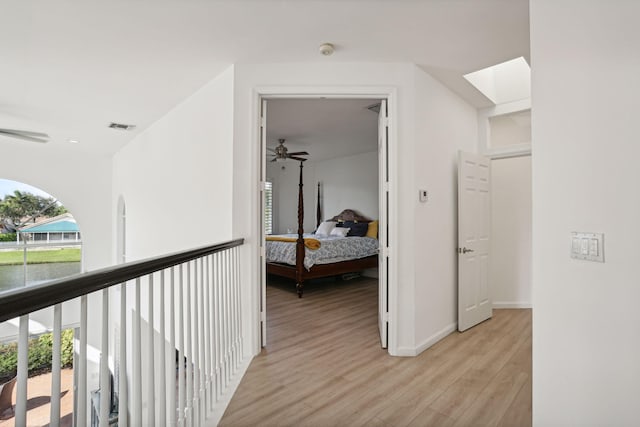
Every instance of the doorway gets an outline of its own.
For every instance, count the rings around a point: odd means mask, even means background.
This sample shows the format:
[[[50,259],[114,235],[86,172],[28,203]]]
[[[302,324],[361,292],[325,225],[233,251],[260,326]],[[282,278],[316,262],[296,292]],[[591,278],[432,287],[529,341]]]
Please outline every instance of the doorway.
[[[297,237],[298,225],[297,211],[298,199],[302,202],[304,217],[301,228],[307,233],[315,231],[321,222],[331,219],[346,209],[352,209],[372,220],[377,220],[379,253],[372,256],[378,259],[378,318],[382,346],[386,348],[390,321],[388,298],[392,284],[390,279],[388,252],[389,237],[390,167],[388,160],[389,140],[387,99],[380,96],[367,96],[355,98],[316,96],[297,97],[272,95],[261,98],[260,155],[260,215],[263,235],[260,253],[261,289],[260,317],[263,347],[267,343],[266,318],[266,285],[267,279],[265,237],[269,232]],[[294,153],[295,159],[277,159],[278,146],[285,146],[289,153]],[[365,131],[359,130],[355,117],[369,125]],[[298,191],[298,174],[302,180],[302,191]],[[351,116],[342,109],[351,109]]]

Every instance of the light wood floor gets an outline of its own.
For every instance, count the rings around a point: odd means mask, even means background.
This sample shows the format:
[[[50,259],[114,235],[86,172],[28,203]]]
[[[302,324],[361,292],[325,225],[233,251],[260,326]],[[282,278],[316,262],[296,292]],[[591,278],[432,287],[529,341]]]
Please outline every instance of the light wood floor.
[[[504,426],[525,427],[531,425],[531,310],[495,310],[493,318],[463,333],[453,333],[415,358],[390,357],[379,345],[377,326],[377,281],[369,279],[354,280],[318,283],[306,286],[303,299],[296,298],[294,286],[278,284],[268,287],[268,346],[252,362],[221,422],[220,426]]]

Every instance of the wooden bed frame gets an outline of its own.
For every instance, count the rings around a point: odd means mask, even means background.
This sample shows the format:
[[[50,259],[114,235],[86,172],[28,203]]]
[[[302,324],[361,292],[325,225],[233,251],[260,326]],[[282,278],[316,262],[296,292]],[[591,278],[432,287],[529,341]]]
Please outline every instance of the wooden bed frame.
[[[364,270],[365,269],[378,267],[378,254],[363,258],[327,264],[319,264],[312,266],[309,270],[305,269],[303,263],[305,255],[305,249],[303,235],[304,231],[303,227],[304,215],[303,186],[303,163],[301,160],[300,165],[298,200],[298,225],[296,245],[296,266],[286,264],[269,262],[266,263],[267,273],[292,279],[296,281],[296,288],[299,299],[303,296],[304,281],[306,280],[327,277]],[[371,222],[371,220],[350,209],[346,209],[338,215],[332,218],[331,221],[348,221]],[[321,224],[320,189],[320,183],[318,186],[317,225]]]

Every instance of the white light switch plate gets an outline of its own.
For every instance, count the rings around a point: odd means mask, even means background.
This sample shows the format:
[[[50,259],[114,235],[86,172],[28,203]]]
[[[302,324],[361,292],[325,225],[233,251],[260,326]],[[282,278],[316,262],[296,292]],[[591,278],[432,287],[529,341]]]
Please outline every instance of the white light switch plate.
[[[604,233],[576,232],[571,232],[570,249],[570,254],[571,258],[590,261],[600,262],[604,262]]]

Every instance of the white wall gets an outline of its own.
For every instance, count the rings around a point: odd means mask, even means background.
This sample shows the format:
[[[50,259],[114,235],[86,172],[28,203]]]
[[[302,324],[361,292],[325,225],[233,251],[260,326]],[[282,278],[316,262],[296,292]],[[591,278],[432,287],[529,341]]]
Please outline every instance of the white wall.
[[[531,156],[491,160],[491,209],[492,213],[491,224],[491,250],[489,280],[491,284],[491,296],[494,308],[531,308]]]
[[[377,63],[335,63],[327,61],[313,64],[284,64],[236,65],[235,127],[234,138],[234,234],[240,236],[258,236],[260,223],[257,213],[259,209],[258,174],[260,165],[258,128],[258,93],[348,93],[352,94],[393,91],[395,95],[390,106],[395,118],[391,125],[392,143],[390,156],[392,175],[398,177],[391,185],[393,194],[391,212],[394,220],[391,241],[394,251],[392,279],[397,284],[397,294],[390,294],[390,309],[397,322],[391,325],[391,354],[414,355],[455,327],[456,308],[455,256],[455,151],[460,147],[475,152],[477,135],[477,118],[474,110],[413,64]],[[244,295],[251,295],[255,314],[245,317],[243,326],[255,334],[247,350],[256,352],[258,338],[251,326],[257,325],[257,318],[258,244],[255,238],[250,238],[243,254],[253,267],[243,279]],[[417,190],[424,186],[431,190],[434,198],[428,206],[418,206]],[[419,212],[427,220],[418,224],[415,219]]]
[[[402,189],[407,198],[402,208],[415,210],[415,221],[407,229],[413,234],[408,249],[415,251],[415,348],[419,351],[424,350],[441,338],[457,328],[457,150],[477,152],[477,111],[421,70],[416,68],[416,141],[414,151],[404,153],[400,159],[403,168],[410,161],[415,169],[415,181],[408,183]],[[418,192],[421,188],[428,191],[429,199],[427,203],[419,203]]]
[[[289,161],[283,163],[277,162],[267,162],[267,179],[273,183],[273,213],[274,217],[273,234],[284,234],[290,229],[292,233],[297,233],[298,222],[297,215],[300,170],[299,162]],[[309,233],[314,231],[316,227],[316,192],[315,163],[311,161],[305,161],[303,171],[304,225],[304,231]]]
[[[377,151],[318,162],[316,162],[316,182],[321,182],[321,193],[323,197],[323,219],[329,219],[347,208],[353,209],[372,219],[378,219],[378,155]]]
[[[114,171],[113,206],[117,205],[118,197],[122,196],[126,207],[128,261],[220,242],[231,239],[232,197],[233,116],[233,67],[231,67],[172,110],[164,117],[143,132],[114,156]]]
[[[329,219],[347,208],[354,209],[373,219],[378,219],[378,158],[377,151],[315,162],[310,160],[305,162],[303,175],[304,205],[304,232],[312,232],[316,229],[317,185],[321,181],[323,220]],[[274,234],[286,233],[289,228],[297,233],[297,216],[299,169],[299,163],[295,162],[278,163],[267,162],[267,178],[273,182],[274,208]]]
[[[531,0],[533,176],[533,418],[534,426],[638,426],[638,398],[640,390],[640,325],[638,263],[640,256],[638,221],[640,217],[640,198],[637,187],[640,180],[638,132],[638,112],[640,108],[640,63],[638,56],[640,3],[634,1],[578,0],[549,1]],[[570,231],[604,232],[604,264],[569,259]]]
[[[138,136],[114,156],[113,167],[114,182],[112,197],[114,208],[122,197],[126,206],[126,259],[130,261],[226,241],[232,238],[232,201],[233,105],[233,67],[231,67],[173,109],[169,113]],[[143,279],[141,299],[147,301],[148,291]],[[130,286],[127,290],[129,301],[135,301],[134,289]],[[154,328],[159,331],[159,320],[156,316]],[[141,316],[147,318],[144,302]],[[113,297],[118,298],[119,290],[115,288]],[[143,396],[149,395],[144,384]],[[131,321],[132,311],[128,311],[128,321]],[[132,361],[130,357],[127,362],[131,370]],[[118,319],[119,313],[113,312],[114,318]],[[119,327],[117,319],[113,331]],[[116,218],[116,208],[111,215]],[[114,226],[114,240],[117,231]],[[159,297],[156,292],[156,305]]]

